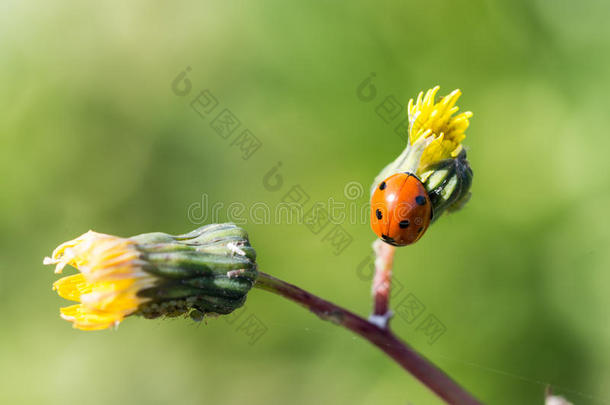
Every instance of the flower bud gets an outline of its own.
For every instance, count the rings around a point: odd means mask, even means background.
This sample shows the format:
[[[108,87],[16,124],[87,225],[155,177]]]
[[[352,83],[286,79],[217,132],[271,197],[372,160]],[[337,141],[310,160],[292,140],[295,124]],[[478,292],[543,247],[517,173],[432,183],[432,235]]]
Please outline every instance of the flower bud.
[[[472,183],[473,173],[466,158],[466,151],[462,150],[456,158],[451,158],[443,160],[430,166],[421,175],[422,182],[428,193],[433,209],[433,221],[439,218],[445,210],[449,212],[457,211],[464,206],[471,196],[470,189]]]
[[[53,253],[52,258],[45,258],[44,264],[56,264],[56,272],[60,273],[67,263],[76,267],[81,273],[62,278],[53,284],[60,296],[80,303],[61,309],[61,316],[72,322],[75,328],[86,330],[103,329],[118,325],[127,315],[141,315],[147,318],[184,315],[188,314],[194,319],[201,320],[205,314],[227,314],[243,305],[247,294],[257,278],[256,253],[249,243],[248,236],[244,230],[231,223],[207,225],[184,235],[172,235],[158,232],[143,234],[128,238],[122,238],[90,231],[76,239],[62,244]]]

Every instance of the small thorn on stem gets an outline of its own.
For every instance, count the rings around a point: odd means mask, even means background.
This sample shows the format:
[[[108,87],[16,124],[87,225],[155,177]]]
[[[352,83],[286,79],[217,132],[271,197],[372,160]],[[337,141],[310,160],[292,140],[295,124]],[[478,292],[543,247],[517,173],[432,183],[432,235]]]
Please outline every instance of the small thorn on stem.
[[[368,321],[372,323],[383,329],[388,329],[389,322],[391,318],[392,318],[394,314],[393,311],[389,310],[384,314],[383,315],[371,314],[368,319]]]

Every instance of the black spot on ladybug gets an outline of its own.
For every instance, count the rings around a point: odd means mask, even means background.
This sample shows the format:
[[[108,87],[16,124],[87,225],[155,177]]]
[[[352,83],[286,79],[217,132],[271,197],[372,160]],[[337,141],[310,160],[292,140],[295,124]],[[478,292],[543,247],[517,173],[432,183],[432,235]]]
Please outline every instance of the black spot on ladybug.
[[[376,211],[376,216],[378,220],[381,220],[382,218],[382,214],[380,210],[378,208]]]
[[[379,190],[384,190],[386,188],[386,184],[385,181],[382,181],[380,185],[379,186]]]
[[[424,196],[420,195],[415,198],[415,201],[417,204],[422,206],[426,204],[426,198]]]
[[[423,227],[420,227],[417,232],[418,234],[422,232],[424,229]]]
[[[399,227],[402,229],[407,228],[410,224],[409,220],[403,220],[399,222]]]

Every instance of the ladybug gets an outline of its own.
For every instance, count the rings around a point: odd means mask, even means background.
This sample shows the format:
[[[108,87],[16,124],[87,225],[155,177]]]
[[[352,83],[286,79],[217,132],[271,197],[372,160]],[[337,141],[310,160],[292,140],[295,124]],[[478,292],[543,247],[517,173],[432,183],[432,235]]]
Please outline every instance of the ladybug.
[[[411,173],[405,172],[391,175],[379,184],[373,193],[371,200],[371,228],[384,242],[396,246],[405,246],[413,243],[420,239],[427,229],[431,222],[433,214],[432,205],[427,192],[419,178]]]

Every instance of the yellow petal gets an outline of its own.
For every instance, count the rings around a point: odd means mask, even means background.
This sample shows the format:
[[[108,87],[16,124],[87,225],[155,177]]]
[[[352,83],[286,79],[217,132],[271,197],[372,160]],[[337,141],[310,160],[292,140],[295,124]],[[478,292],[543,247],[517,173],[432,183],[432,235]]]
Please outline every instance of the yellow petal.
[[[73,323],[73,327],[82,330],[98,330],[110,328],[118,325],[123,320],[123,316],[114,313],[101,311],[92,310],[80,304],[60,308],[60,314],[62,318]]]
[[[56,272],[60,272],[65,265],[69,264],[77,268],[81,273],[60,279],[54,283],[53,287],[61,297],[81,303],[61,309],[61,317],[73,322],[74,327],[85,330],[103,329],[116,325],[127,316],[135,312],[143,302],[149,300],[138,296],[138,292],[153,285],[157,281],[156,277],[142,270],[140,254],[132,240],[90,231],[77,238],[61,245],[53,252],[52,257],[45,259],[45,264],[57,264]]]
[[[56,281],[53,285],[53,289],[57,291],[60,297],[74,301],[79,301],[82,295],[92,292],[93,288],[92,284],[88,283],[83,274],[79,273],[71,276],[64,277]]]
[[[462,148],[461,143],[465,138],[465,132],[469,125],[469,120],[472,116],[472,112],[465,112],[455,115],[459,109],[456,104],[462,93],[458,88],[435,103],[434,101],[440,86],[436,86],[425,93],[420,92],[415,103],[412,98],[408,104],[408,112],[410,125],[409,136],[409,141],[411,145],[419,139],[429,137],[433,139],[422,154],[418,168],[418,173],[424,171],[426,167],[441,160],[457,156]]]

